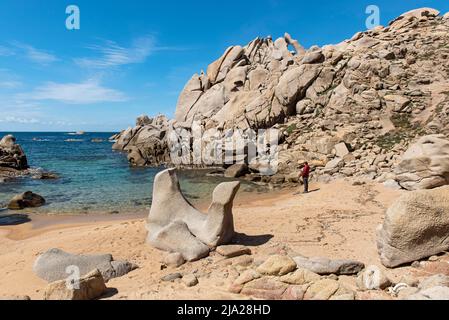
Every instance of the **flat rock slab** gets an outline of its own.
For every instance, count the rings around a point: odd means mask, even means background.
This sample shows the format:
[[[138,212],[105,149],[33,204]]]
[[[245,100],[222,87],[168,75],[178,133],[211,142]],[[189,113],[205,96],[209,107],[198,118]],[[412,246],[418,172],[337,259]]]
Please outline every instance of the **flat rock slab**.
[[[231,258],[244,255],[249,255],[251,254],[251,250],[249,248],[242,245],[225,245],[221,246],[218,246],[216,250],[219,254],[228,258]]]
[[[108,254],[100,255],[77,255],[68,253],[58,249],[50,249],[50,250],[39,256],[35,262],[33,268],[33,270],[37,276],[49,282],[53,282],[66,279],[76,271],[77,267],[81,276],[86,275],[96,269],[100,271],[105,281],[122,276],[137,268],[137,266],[131,263],[124,261],[114,261],[112,255]]]
[[[289,273],[293,271],[297,268],[295,261],[291,258],[287,256],[277,255],[272,255],[263,263],[257,268],[257,272],[261,274],[277,276],[281,276]]]
[[[317,257],[310,258],[300,257],[293,258],[296,263],[298,268],[301,268],[309,270],[317,274],[322,275],[336,274],[337,275],[349,275],[356,274],[364,269],[365,265],[361,262],[350,260],[331,260],[327,258]]]

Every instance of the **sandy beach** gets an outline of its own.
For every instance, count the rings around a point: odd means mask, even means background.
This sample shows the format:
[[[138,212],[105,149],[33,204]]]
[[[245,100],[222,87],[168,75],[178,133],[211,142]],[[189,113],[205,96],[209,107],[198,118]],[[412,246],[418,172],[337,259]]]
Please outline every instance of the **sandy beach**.
[[[0,297],[27,295],[34,299],[42,299],[46,283],[33,274],[32,267],[38,255],[51,248],[59,248],[71,253],[88,254],[111,253],[115,259],[125,259],[139,265],[138,269],[123,277],[111,280],[107,285],[112,289],[109,299],[242,299],[243,297],[229,293],[227,289],[240,270],[216,253],[212,253],[210,257],[197,262],[188,263],[176,269],[170,268],[161,270],[161,263],[164,253],[146,244],[145,216],[139,215],[124,215],[118,216],[104,215],[100,216],[30,216],[31,222],[13,226],[0,226],[0,286]],[[239,195],[234,205],[235,228],[238,233],[234,242],[250,246],[255,260],[277,253],[299,254],[306,256],[321,256],[336,259],[355,259],[365,263],[380,265],[376,247],[375,227],[383,221],[386,208],[404,191],[390,190],[379,184],[368,184],[354,187],[350,181],[341,180],[326,184],[312,184],[310,194],[297,194],[298,189],[276,191],[262,195]],[[195,272],[199,279],[199,285],[193,288],[187,288],[181,283],[160,282],[160,277],[173,272],[189,273]],[[393,277],[406,267],[389,271]],[[200,206],[203,210],[207,208],[205,204]]]

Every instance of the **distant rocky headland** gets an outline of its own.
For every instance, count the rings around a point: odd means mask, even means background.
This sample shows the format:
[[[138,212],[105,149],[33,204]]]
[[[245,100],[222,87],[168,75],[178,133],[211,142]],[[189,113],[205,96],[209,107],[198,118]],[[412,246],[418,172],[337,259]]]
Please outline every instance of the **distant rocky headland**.
[[[439,163],[447,149],[449,102],[449,62],[448,57],[449,15],[440,16],[437,10],[426,8],[405,13],[384,27],[357,33],[350,39],[334,45],[314,46],[306,50],[288,34],[275,40],[270,37],[255,39],[245,46],[230,46],[222,56],[207,67],[207,71],[192,76],[179,96],[174,120],[162,115],[152,118],[145,116],[138,117],[136,127],[126,129],[112,138],[115,142],[113,149],[126,151],[131,164],[135,166],[215,166],[227,168],[231,165],[220,162],[196,165],[194,143],[181,141],[180,132],[193,134],[193,126],[199,126],[202,132],[212,132],[213,139],[204,139],[200,149],[203,153],[215,150],[220,153],[216,159],[222,160],[225,153],[232,152],[240,167],[231,170],[251,180],[275,184],[282,184],[297,178],[298,166],[305,161],[311,163],[317,177],[323,181],[341,177],[366,177],[398,187],[413,189],[415,185],[436,186],[447,182],[448,171],[437,165],[419,163],[409,154],[405,163],[401,163],[404,152],[421,137],[436,134],[441,136],[421,140],[413,150],[420,150],[420,155]],[[229,139],[229,130],[241,130],[243,137],[251,142],[248,132],[273,128],[279,133],[277,148],[277,170],[268,176],[260,176],[259,155],[237,159],[237,151],[219,147],[220,142]],[[182,163],[173,163],[171,155],[177,144],[182,144]]]

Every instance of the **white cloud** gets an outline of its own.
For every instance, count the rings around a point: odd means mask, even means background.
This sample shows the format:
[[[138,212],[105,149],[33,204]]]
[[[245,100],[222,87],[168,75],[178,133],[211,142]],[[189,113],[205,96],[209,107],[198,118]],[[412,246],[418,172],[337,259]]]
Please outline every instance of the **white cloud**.
[[[22,86],[22,83],[18,81],[10,80],[12,81],[0,81],[0,89],[14,89]]]
[[[104,87],[96,80],[89,80],[81,83],[58,83],[50,82],[35,89],[29,96],[30,99],[39,100],[52,100],[64,103],[73,104],[86,104],[106,102],[117,102],[126,101],[127,99],[126,95],[120,91]]]
[[[24,118],[12,116],[8,116],[6,117],[0,118],[0,122],[5,123],[11,123],[28,124],[35,124],[41,122],[37,119],[31,118]]]
[[[78,58],[74,60],[79,66],[90,68],[105,68],[131,64],[141,63],[145,61],[148,56],[154,51],[159,50],[155,45],[155,40],[153,36],[148,36],[137,39],[133,42],[132,46],[127,48],[119,45],[116,42],[108,40],[102,45],[98,45],[90,46],[89,48],[101,54],[101,57],[97,58]]]
[[[36,63],[43,65],[47,65],[56,61],[58,61],[58,58],[54,55],[43,50],[38,49],[30,45],[22,43],[15,41],[17,42],[13,42],[13,45],[18,48],[22,50],[25,57],[29,60]]]

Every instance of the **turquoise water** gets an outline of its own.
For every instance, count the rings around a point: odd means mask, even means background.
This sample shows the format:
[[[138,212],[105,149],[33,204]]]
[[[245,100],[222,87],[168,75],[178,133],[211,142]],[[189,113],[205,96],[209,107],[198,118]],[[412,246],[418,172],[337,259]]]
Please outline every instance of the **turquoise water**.
[[[57,180],[35,180],[28,178],[18,179],[14,181],[0,184],[0,207],[4,207],[13,196],[29,190],[41,195],[48,201],[44,207],[25,211],[30,212],[55,214],[120,213],[140,213],[150,207],[151,201],[153,178],[162,168],[134,168],[130,167],[124,154],[111,149],[112,143],[107,140],[114,133],[87,133],[83,135],[71,135],[67,133],[11,133],[17,138],[17,142],[21,144],[28,158],[29,164],[32,168],[38,168],[56,173],[61,177]],[[182,188],[187,197],[194,203],[200,200],[209,199],[215,186],[224,179],[213,177],[206,177],[204,172],[190,171],[184,171],[179,173]],[[256,185],[244,184],[242,188],[242,192],[260,190]],[[100,139],[102,142],[92,142],[92,139]],[[10,133],[4,132],[0,136]]]

